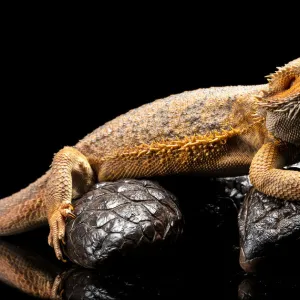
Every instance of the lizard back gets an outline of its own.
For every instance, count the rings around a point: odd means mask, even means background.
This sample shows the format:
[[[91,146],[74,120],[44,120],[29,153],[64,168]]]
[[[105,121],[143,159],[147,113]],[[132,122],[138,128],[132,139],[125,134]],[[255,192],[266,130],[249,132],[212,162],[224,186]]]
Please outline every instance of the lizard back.
[[[202,144],[211,144],[217,134],[226,139],[235,133],[246,129],[255,123],[254,110],[255,95],[262,91],[267,85],[253,86],[216,87],[185,92],[160,99],[132,110],[103,125],[87,136],[75,146],[81,152],[86,156],[91,164],[98,171],[102,168],[102,174],[98,179],[116,179],[122,177],[138,177],[137,171],[133,171],[133,160],[128,164],[123,164],[130,157],[139,157],[139,163],[143,161],[140,156],[145,154],[144,169],[148,167],[151,177],[149,162],[154,163],[149,152],[155,152],[161,154],[165,145],[173,146],[164,150],[177,150],[186,144],[193,143],[200,139]],[[160,174],[179,172],[172,167]],[[125,169],[132,171],[125,172],[117,171],[118,175],[114,175],[116,169]],[[170,157],[174,157],[175,151],[169,151]],[[173,165],[177,160],[172,160]],[[196,153],[204,153],[202,150]],[[104,169],[102,164],[107,165]]]
[[[255,100],[253,96],[257,94],[267,86],[265,85],[257,85],[255,86],[241,86],[215,87],[184,92],[179,94],[169,96],[141,106],[126,113],[106,123],[98,128],[88,135],[75,146],[87,156],[91,155],[95,153],[103,156],[110,153],[114,150],[122,147],[135,146],[141,144],[149,144],[155,141],[182,139],[189,136],[200,135],[205,135],[209,132],[214,131],[228,130],[232,128],[237,129],[249,125],[253,122],[252,114]]]

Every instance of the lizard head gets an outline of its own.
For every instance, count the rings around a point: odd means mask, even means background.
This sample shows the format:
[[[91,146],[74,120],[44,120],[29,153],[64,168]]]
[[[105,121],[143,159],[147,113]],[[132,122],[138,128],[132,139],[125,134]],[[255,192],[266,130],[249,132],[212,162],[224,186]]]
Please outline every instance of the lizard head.
[[[266,126],[269,132],[274,136],[286,142],[289,142],[300,146],[300,58],[298,58],[278,69],[275,73],[268,76],[268,87],[257,99],[257,104],[259,109],[263,114],[266,120]]]

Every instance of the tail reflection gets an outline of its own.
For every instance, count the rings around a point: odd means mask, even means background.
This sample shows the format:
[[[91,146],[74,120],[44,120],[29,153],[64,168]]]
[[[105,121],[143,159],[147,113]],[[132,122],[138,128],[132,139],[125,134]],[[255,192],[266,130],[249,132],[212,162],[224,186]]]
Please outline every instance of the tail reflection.
[[[60,281],[60,276],[56,276],[54,268],[47,261],[42,258],[38,257],[34,254],[23,250],[7,242],[0,240],[0,280],[5,283],[22,291],[30,295],[44,299],[61,299],[58,289]]]

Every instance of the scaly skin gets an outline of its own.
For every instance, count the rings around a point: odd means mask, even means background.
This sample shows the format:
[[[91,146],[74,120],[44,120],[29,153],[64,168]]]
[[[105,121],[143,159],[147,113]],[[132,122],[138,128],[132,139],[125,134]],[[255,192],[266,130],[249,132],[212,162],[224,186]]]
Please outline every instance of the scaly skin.
[[[28,253],[19,248],[0,240],[0,281],[4,282],[9,285],[14,287],[32,296],[44,299],[60,299],[62,298],[58,289],[61,281],[61,277],[55,275],[55,269],[46,261],[31,254],[33,253]]]
[[[22,196],[17,194],[1,201],[0,226],[0,234],[5,235],[32,228],[28,215],[15,211],[14,207],[27,207],[29,216],[36,200],[40,202],[36,215],[45,222],[47,216],[50,227],[49,244],[54,247],[57,258],[63,260],[59,242],[64,240],[65,228],[65,218],[69,216],[73,217],[71,201],[88,190],[95,181],[114,180],[126,177],[146,177],[179,173],[197,173],[209,176],[234,176],[248,173],[250,165],[250,178],[255,187],[263,193],[287,200],[300,200],[300,172],[278,170],[283,166],[300,160],[300,57],[280,69],[269,78],[269,83],[264,85],[211,88],[192,91],[170,96],[139,107],[101,126],[73,147],[65,147],[55,155],[50,173],[45,176],[39,189],[34,184],[21,192]],[[31,222],[39,223],[31,213]]]
[[[26,188],[10,196],[0,200],[0,235],[10,235],[19,233],[41,226],[47,222],[47,217],[44,194],[46,185],[49,175],[49,170],[47,173],[35,182],[30,185]]]

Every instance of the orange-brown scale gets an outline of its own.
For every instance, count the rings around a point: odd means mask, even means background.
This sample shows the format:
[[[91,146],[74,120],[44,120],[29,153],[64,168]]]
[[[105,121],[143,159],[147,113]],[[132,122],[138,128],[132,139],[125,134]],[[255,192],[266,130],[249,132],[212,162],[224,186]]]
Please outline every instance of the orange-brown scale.
[[[32,258],[25,255],[18,249],[2,241],[0,243],[0,280],[10,285],[19,289],[28,294],[44,299],[55,299],[51,298],[57,293],[54,286],[55,280],[55,276],[49,272],[46,271],[44,266],[39,266],[33,263]]]
[[[183,141],[186,137],[199,136],[204,136],[214,131],[219,132],[233,128],[237,130],[247,127],[253,123],[254,117],[251,115],[254,113],[253,106],[255,102],[253,95],[259,94],[262,90],[267,89],[267,85],[260,85],[256,86],[221,87],[195,90],[167,97],[142,106],[116,118],[100,127],[86,137],[74,147],[85,155],[94,169],[98,169],[99,159],[121,149],[131,148],[144,144],[149,145],[156,142],[179,140]]]
[[[46,207],[43,200],[42,194],[36,198],[25,201],[14,206],[14,208],[0,214],[0,225],[1,223],[0,231],[1,235],[8,235],[15,234],[26,231],[29,229],[33,229],[42,225],[47,224],[47,220]]]
[[[247,173],[249,166],[254,155],[262,144],[267,133],[262,131],[261,126],[262,121],[253,124],[247,128],[239,129],[224,130],[221,132],[212,132],[203,136],[197,136],[187,137],[182,140],[167,141],[155,142],[149,145],[144,144],[134,147],[122,148],[100,159],[98,177],[99,181],[108,180],[114,180],[124,177],[147,177],[159,175],[193,173],[199,173],[207,176],[212,175],[216,176]]]
[[[268,195],[287,200],[300,200],[299,196],[300,194],[300,172],[296,171],[290,171],[282,170],[283,167],[293,159],[299,159],[300,155],[300,148],[289,144],[283,143],[279,141],[265,143],[255,156],[251,165],[250,172],[250,179],[252,183],[257,189],[265,191]]]
[[[48,172],[35,182],[18,192],[10,196],[0,200],[0,235],[9,235],[18,233],[33,229],[47,223],[47,218],[46,209],[44,201],[44,190],[49,177],[49,172]]]

